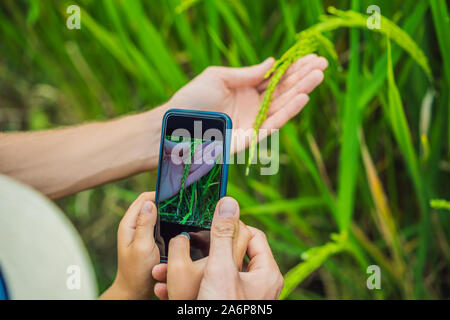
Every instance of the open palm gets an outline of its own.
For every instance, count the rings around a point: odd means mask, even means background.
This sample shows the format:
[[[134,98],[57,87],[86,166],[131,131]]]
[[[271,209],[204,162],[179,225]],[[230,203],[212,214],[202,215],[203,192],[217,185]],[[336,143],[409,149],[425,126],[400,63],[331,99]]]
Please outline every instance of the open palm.
[[[238,143],[232,143],[232,152],[237,152],[248,146],[250,129],[252,128],[267,86],[269,79],[264,79],[265,73],[270,69],[274,62],[274,58],[269,58],[260,64],[248,67],[238,68],[216,67],[209,67],[177,92],[170,100],[167,105],[178,108],[223,112],[229,115],[233,122],[233,134]],[[262,125],[260,129],[279,129],[290,119],[300,112],[309,100],[308,94],[323,81],[323,72],[329,64],[325,58],[312,54],[299,59],[290,66],[280,81],[274,93],[272,103],[269,109],[268,116]]]

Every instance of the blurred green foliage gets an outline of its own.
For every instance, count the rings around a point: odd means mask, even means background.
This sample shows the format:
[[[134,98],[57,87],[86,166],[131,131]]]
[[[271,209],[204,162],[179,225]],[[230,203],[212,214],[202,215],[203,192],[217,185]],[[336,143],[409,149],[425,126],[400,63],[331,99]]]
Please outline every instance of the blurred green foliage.
[[[431,199],[449,199],[450,144],[449,110],[450,48],[448,7],[444,0],[394,1],[377,1],[382,15],[394,22],[413,38],[430,63],[432,81],[416,62],[398,44],[387,42],[385,36],[366,29],[339,29],[323,34],[333,43],[338,55],[338,61],[331,60],[323,85],[313,92],[308,107],[281,130],[281,166],[278,175],[262,176],[254,169],[246,177],[244,165],[231,165],[228,193],[240,202],[244,221],[265,231],[282,272],[287,274],[283,298],[449,298],[450,229],[448,212],[429,205]],[[0,3],[0,126],[2,131],[37,130],[109,118],[154,107],[166,101],[176,90],[209,65],[242,66],[256,63],[269,56],[280,57],[295,43],[297,33],[317,23],[330,4],[341,10],[351,9],[364,14],[371,1],[282,0],[278,1],[247,0],[159,1],[128,0],[76,1],[81,7],[81,30],[66,29],[67,7],[74,2],[51,0],[24,1],[5,0]],[[62,199],[58,203],[77,227],[88,249],[96,270],[101,291],[112,282],[116,268],[116,229],[125,210],[140,192],[155,189],[155,171],[109,184]],[[370,291],[366,286],[366,267],[377,263],[382,269],[382,289]]]

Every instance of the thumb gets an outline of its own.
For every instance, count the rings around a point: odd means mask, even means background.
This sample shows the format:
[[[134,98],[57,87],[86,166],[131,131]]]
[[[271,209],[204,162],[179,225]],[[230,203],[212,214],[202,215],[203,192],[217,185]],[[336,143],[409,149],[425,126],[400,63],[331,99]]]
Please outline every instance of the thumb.
[[[210,254],[208,260],[212,265],[221,265],[224,267],[232,267],[237,270],[236,262],[234,259],[234,253],[235,243],[237,242],[239,231],[239,206],[236,200],[230,197],[224,197],[217,204],[211,227]]]
[[[262,82],[266,73],[272,66],[275,60],[272,56],[261,63],[253,66],[238,68],[221,68],[223,79],[228,87],[255,86]]]
[[[154,203],[150,201],[146,201],[143,205],[137,219],[136,226],[136,230],[134,239],[133,243],[149,243],[149,239],[153,241],[154,233],[154,228],[156,223],[157,213],[156,207]]]

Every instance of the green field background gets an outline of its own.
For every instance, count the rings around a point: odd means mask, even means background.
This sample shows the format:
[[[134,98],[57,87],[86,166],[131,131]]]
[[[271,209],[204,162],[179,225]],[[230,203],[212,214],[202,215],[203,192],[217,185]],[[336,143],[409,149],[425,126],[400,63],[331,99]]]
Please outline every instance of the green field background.
[[[374,299],[449,298],[450,282],[449,211],[432,209],[429,201],[436,198],[450,199],[449,98],[450,72],[450,35],[447,3],[442,0],[395,1],[245,0],[209,0],[191,1],[169,0],[87,0],[79,1],[49,0],[31,1],[1,0],[0,5],[0,127],[2,131],[38,130],[107,119],[152,108],[164,102],[178,89],[209,65],[243,66],[257,63],[270,56],[278,58],[296,41],[295,34],[319,22],[329,5],[345,11],[351,9],[364,14],[369,5],[378,4],[382,14],[407,32],[423,51],[431,67],[431,79],[409,55],[392,41],[392,64],[389,63],[386,37],[365,28],[355,29],[343,28],[324,34],[334,45],[339,59],[331,59],[322,85],[312,93],[309,105],[280,131],[280,169],[277,175],[261,176],[255,167],[245,177],[245,165],[231,165],[228,193],[240,202],[242,220],[265,231],[285,280],[282,299],[338,299],[347,298]],[[116,229],[126,209],[139,193],[155,189],[156,171],[112,183],[56,201],[81,233],[95,268],[100,290],[104,290],[113,280],[116,270]],[[66,7],[77,3],[81,8],[81,30],[68,30]],[[368,265],[380,265],[381,273],[381,290],[369,290],[366,285]]]

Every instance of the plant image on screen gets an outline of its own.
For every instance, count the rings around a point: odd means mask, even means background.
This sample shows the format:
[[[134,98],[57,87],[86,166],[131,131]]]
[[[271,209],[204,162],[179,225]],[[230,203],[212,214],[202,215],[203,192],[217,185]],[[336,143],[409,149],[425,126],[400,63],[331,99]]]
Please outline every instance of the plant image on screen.
[[[161,174],[161,183],[159,205],[159,213],[163,221],[167,222],[200,227],[205,228],[210,228],[211,222],[216,204],[219,198],[220,186],[220,173],[222,168],[221,159],[222,143],[217,141],[207,141],[200,139],[181,139],[177,137],[166,136],[164,143],[164,153]]]

